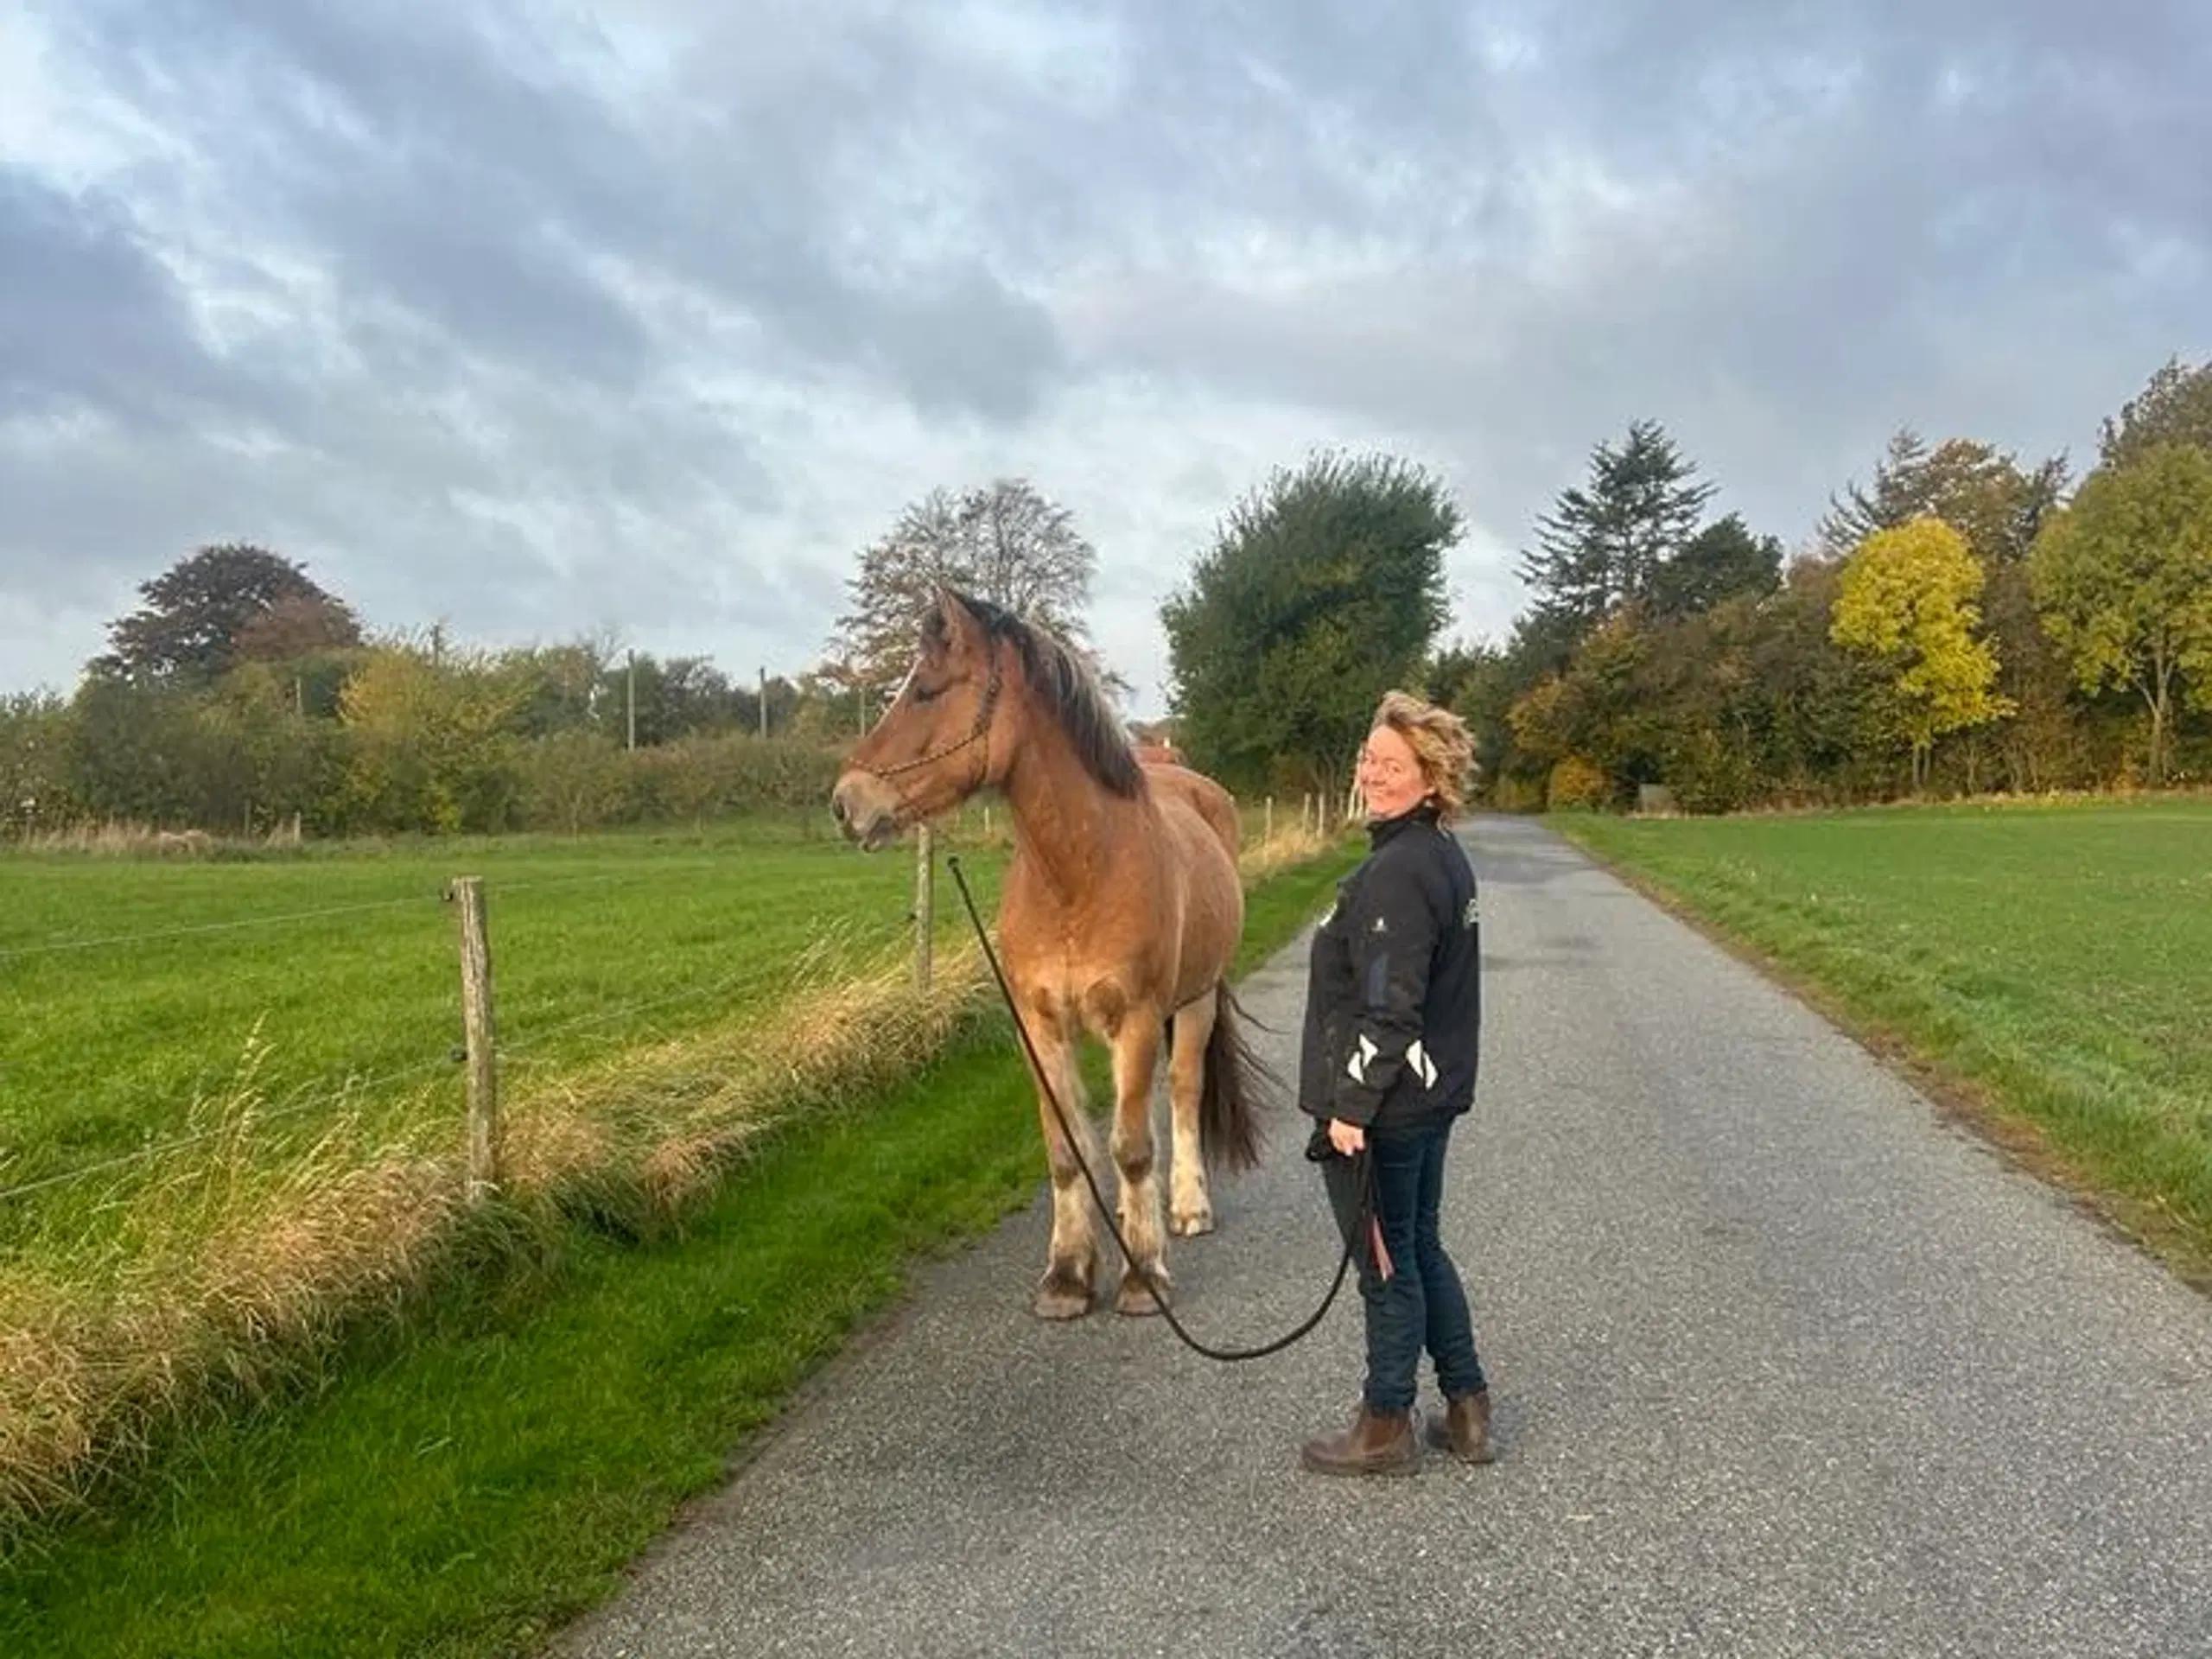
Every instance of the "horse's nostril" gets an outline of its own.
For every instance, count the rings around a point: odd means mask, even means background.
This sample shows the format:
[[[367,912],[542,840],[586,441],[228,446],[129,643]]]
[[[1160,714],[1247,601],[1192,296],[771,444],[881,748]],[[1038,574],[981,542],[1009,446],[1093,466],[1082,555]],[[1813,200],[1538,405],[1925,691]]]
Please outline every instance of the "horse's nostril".
[[[847,819],[847,810],[841,796],[834,795],[830,803],[830,809],[834,819],[842,823]]]

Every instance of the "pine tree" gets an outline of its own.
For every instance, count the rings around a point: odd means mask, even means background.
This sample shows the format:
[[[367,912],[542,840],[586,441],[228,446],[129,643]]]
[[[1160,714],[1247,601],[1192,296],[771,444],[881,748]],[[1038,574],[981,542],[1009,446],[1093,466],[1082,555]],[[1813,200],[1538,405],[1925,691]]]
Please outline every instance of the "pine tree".
[[[1637,421],[1619,448],[1601,442],[1592,451],[1588,485],[1563,491],[1554,510],[1540,519],[1536,548],[1522,557],[1519,574],[1536,594],[1535,607],[1548,628],[1568,639],[1579,639],[1623,605],[1649,598],[1662,570],[1693,538],[1714,486],[1695,480],[1695,469],[1656,422]]]

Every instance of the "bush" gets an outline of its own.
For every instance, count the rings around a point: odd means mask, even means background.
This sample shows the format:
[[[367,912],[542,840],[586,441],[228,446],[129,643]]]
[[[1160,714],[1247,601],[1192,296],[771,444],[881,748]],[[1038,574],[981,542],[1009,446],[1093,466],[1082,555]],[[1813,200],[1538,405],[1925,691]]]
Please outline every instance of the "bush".
[[[1612,791],[1610,781],[1602,770],[1580,755],[1569,754],[1554,765],[1547,783],[1547,805],[1552,810],[1603,809],[1611,801]]]

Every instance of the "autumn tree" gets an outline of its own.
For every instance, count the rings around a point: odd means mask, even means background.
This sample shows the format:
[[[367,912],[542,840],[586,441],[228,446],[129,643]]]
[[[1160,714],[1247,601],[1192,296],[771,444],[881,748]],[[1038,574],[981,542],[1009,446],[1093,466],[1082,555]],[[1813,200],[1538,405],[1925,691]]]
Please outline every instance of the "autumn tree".
[[[1950,732],[1985,722],[2012,712],[2010,704],[1993,691],[1999,667],[1995,653],[1974,633],[1980,618],[1976,602],[1986,576],[1960,532],[1937,518],[1923,517],[1868,537],[1844,567],[1831,620],[1831,636],[1839,645],[1881,659],[1894,671],[1891,716],[1897,734],[1910,744],[1913,790],[1923,790],[1935,740]]]
[[[520,740],[513,730],[524,701],[519,683],[480,653],[453,651],[440,638],[428,649],[399,643],[372,648],[342,693],[342,715],[350,740],[345,788],[349,815],[372,829],[435,832],[493,832],[508,827],[517,796]]]
[[[956,497],[940,488],[907,505],[890,531],[861,553],[858,570],[848,582],[851,608],[838,620],[830,646],[832,677],[860,694],[879,694],[901,679],[914,656],[917,628],[941,587],[953,587],[990,601],[1054,633],[1098,670],[1087,635],[1087,615],[1096,552],[1077,531],[1070,510],[1047,499],[1024,479],[1001,479]]]
[[[1347,783],[1353,756],[1382,692],[1412,682],[1447,615],[1443,556],[1463,532],[1459,512],[1443,484],[1423,469],[1393,456],[1323,454],[1294,473],[1280,470],[1236,505],[1194,563],[1189,581],[1162,605],[1179,738],[1197,765],[1241,781],[1267,783],[1279,766],[1331,794]]]
[[[2212,450],[2170,442],[2147,448],[2123,466],[2099,468],[2039,537],[2030,564],[2032,591],[2045,626],[2068,655],[2079,684],[2092,694],[2111,684],[2133,690],[2145,706],[2150,722],[2148,772],[2154,785],[2164,780],[2177,687],[2186,686],[2192,703],[2212,707]]]
[[[1978,441],[1955,437],[1931,448],[1908,426],[1893,434],[1868,489],[1851,480],[1840,499],[1833,498],[1817,531],[1821,550],[1832,557],[1847,558],[1871,536],[1930,515],[1955,529],[1984,568],[2024,558],[2043,521],[2063,498],[2069,471],[2063,455],[2024,470],[2014,455]]]
[[[205,546],[138,588],[146,603],[137,611],[110,625],[111,653],[93,663],[94,671],[118,677],[198,687],[213,683],[247,650],[263,659],[297,641],[314,640],[311,649],[359,643],[359,629],[346,606],[308,578],[303,567],[251,543],[226,543]]]
[[[353,648],[363,643],[359,624],[348,606],[326,594],[292,591],[284,593],[241,623],[231,638],[236,662],[284,663]]]

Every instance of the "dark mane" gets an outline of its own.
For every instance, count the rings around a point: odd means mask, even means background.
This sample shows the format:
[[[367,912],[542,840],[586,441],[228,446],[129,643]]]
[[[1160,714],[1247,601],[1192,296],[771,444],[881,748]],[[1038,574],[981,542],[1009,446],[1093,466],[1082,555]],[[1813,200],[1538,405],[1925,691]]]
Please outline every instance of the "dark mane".
[[[1022,618],[993,602],[963,594],[955,594],[983,628],[991,643],[1009,642],[1020,655],[1027,681],[1069,739],[1086,771],[1103,787],[1120,797],[1135,797],[1143,787],[1142,774],[1127,734],[1086,668],[1064,644]],[[942,615],[933,612],[927,625],[932,632],[943,628]]]

